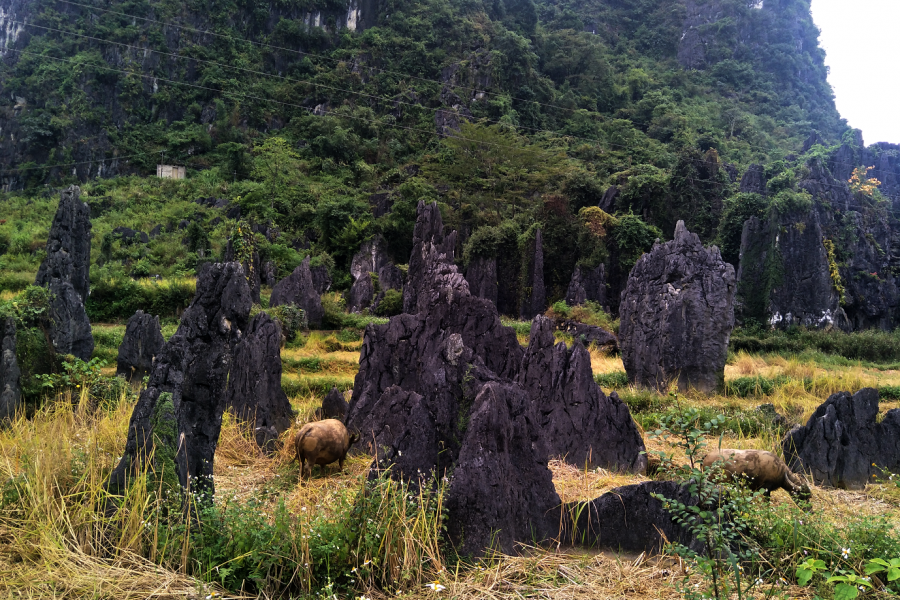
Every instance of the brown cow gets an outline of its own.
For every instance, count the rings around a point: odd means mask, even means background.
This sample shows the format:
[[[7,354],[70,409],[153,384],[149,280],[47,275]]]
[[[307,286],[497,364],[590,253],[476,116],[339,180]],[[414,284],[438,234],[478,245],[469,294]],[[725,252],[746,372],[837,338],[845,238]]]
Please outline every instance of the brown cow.
[[[747,479],[750,488],[755,491],[760,490],[765,490],[765,496],[769,496],[770,492],[780,488],[785,490],[798,502],[809,502],[811,495],[809,487],[799,476],[795,475],[783,461],[771,452],[758,450],[722,449],[711,452],[705,456],[702,463],[704,468],[708,469],[714,464],[721,461],[723,468],[723,472],[731,478],[743,476]]]
[[[358,434],[350,435],[342,422],[335,419],[328,419],[320,421],[307,423],[294,435],[293,442],[296,458],[301,466],[301,476],[307,468],[306,462],[309,461],[307,476],[311,477],[313,465],[325,465],[338,461],[340,470],[343,471],[343,463],[350,446],[359,439]]]

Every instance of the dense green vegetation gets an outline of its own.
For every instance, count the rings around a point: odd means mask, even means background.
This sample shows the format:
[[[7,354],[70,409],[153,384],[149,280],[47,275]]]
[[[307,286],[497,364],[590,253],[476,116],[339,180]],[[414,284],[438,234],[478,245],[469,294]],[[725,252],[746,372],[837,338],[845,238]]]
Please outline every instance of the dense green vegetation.
[[[255,236],[261,256],[285,275],[308,253],[330,266],[337,291],[349,286],[348,262],[363,240],[382,234],[398,264],[407,262],[417,201],[439,201],[446,222],[461,232],[459,254],[465,263],[475,256],[521,256],[538,226],[542,227],[549,301],[561,299],[575,264],[606,264],[614,288],[655,238],[669,236],[680,217],[707,242],[718,242],[727,260],[736,261],[742,221],[784,204],[776,189],[770,199],[738,193],[735,178],[749,162],[772,163],[770,176],[790,193],[804,164],[778,161],[798,149],[813,127],[827,140],[839,141],[846,127],[836,114],[807,0],[785,0],[761,11],[745,0],[714,0],[717,19],[706,23],[679,1],[464,2],[399,0],[379,3],[356,33],[340,25],[346,17],[342,3],[287,2],[266,7],[242,2],[118,3],[92,8],[79,4],[34,1],[15,58],[0,64],[0,109],[14,111],[13,132],[25,142],[2,171],[14,192],[0,196],[6,223],[0,222],[0,270],[4,289],[22,289],[36,270],[57,195],[37,189],[93,179],[97,166],[70,164],[121,155],[116,172],[135,174],[83,185],[94,219],[92,281],[118,296],[121,310],[89,306],[93,319],[123,318],[143,292],[120,282],[123,277],[191,275],[201,261],[220,259],[238,224],[221,209],[194,202],[197,198],[220,198],[249,223],[273,223],[282,234],[275,240]],[[160,161],[188,165],[188,180],[179,182],[146,178]],[[112,233],[117,226],[150,233],[159,224],[163,230],[144,245]],[[141,299],[175,314],[184,301],[174,290],[168,297]],[[691,59],[684,28],[699,32],[706,49]],[[605,189],[615,183],[621,194],[605,213],[596,207]],[[387,196],[390,211],[375,218],[371,195]],[[307,14],[318,11],[326,28],[308,26]],[[515,281],[522,257],[504,267]],[[824,156],[833,150],[818,146],[809,155]]]

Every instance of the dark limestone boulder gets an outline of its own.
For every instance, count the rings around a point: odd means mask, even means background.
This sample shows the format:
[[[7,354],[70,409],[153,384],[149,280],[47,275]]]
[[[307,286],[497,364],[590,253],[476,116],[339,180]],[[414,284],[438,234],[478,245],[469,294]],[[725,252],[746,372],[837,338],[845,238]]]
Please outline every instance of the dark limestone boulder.
[[[347,296],[347,306],[351,312],[358,312],[372,306],[378,293],[391,289],[400,290],[403,286],[403,278],[402,273],[392,262],[387,252],[387,244],[381,236],[377,236],[363,243],[359,251],[354,256],[351,263],[350,272],[353,282]],[[377,290],[373,279],[373,274],[378,278]]]
[[[549,458],[547,429],[541,409],[548,397],[561,410],[550,416],[553,426],[564,432],[556,442],[572,444],[560,453],[593,454],[597,435],[607,435],[601,463],[616,468],[640,468],[640,458],[621,440],[633,441],[628,434],[636,431],[625,406],[615,398],[606,398],[592,380],[589,357],[583,347],[569,353],[563,345],[557,365],[541,364],[545,354],[555,360],[552,329],[548,323],[549,342],[536,341],[527,362],[513,330],[502,326],[494,303],[474,296],[452,260],[455,235],[444,235],[436,205],[420,204],[404,304],[408,309],[385,324],[367,326],[346,423],[349,429],[362,435],[357,449],[376,456],[371,475],[389,467],[391,476],[429,487],[436,477],[447,477],[448,534],[462,552],[480,556],[491,543],[508,553],[516,551],[515,543],[552,539],[559,533],[560,505],[547,464]],[[565,409],[578,413],[567,422],[559,412]],[[623,410],[629,425],[624,424],[619,411]]]
[[[485,257],[479,256],[472,259],[465,274],[469,289],[474,296],[488,300],[497,305],[498,298],[497,260],[493,257]]]
[[[71,186],[61,193],[61,199],[50,230],[46,247],[47,256],[42,263],[36,276],[35,285],[48,287],[54,279],[69,283],[82,303],[87,299],[89,288],[90,249],[91,227],[89,206],[80,200],[80,187]]]
[[[606,189],[599,203],[598,207],[603,211],[612,214],[615,210],[615,205],[620,193],[620,189],[614,185]]]
[[[49,283],[48,288],[51,294],[50,309],[51,324],[50,331],[50,337],[56,353],[65,355],[70,354],[85,361],[89,360],[95,346],[90,323],[81,298],[70,282],[52,278]]]
[[[640,258],[632,270],[621,299],[619,341],[624,365],[630,382],[662,390],[672,381],[677,379],[679,389],[695,388],[707,392],[720,388],[724,383],[724,369],[730,336],[734,323],[735,274],[732,266],[722,261],[717,247],[704,248],[698,236],[688,231],[680,220],[676,226],[674,241],[655,244],[652,250]]]
[[[38,271],[35,284],[49,289],[52,295],[50,314],[52,321],[50,335],[55,351],[60,354],[71,354],[83,360],[89,359],[94,347],[94,342],[88,318],[84,306],[89,291],[90,235],[91,227],[89,206],[80,200],[80,187],[71,186],[62,192],[59,206],[51,226],[46,248],[47,254]]]
[[[149,238],[154,239],[162,233],[164,232],[164,228],[162,224],[158,224],[150,231]]]
[[[329,273],[327,267],[323,265],[312,267],[310,267],[310,271],[313,284],[313,288],[320,297],[331,289],[332,281]]]
[[[165,343],[162,333],[158,316],[149,315],[139,310],[128,320],[123,341],[118,350],[117,365],[117,375],[121,375],[130,381],[134,378],[140,379],[152,371],[154,359],[160,352]]]
[[[551,539],[559,531],[559,522],[553,513],[560,501],[552,482],[552,476],[547,466],[547,452],[532,401],[518,385],[499,382],[487,382],[479,390],[468,413],[464,435],[447,496],[448,519],[448,533],[452,539],[461,541],[460,550],[466,554],[480,555],[490,541],[507,552],[515,549],[515,542]]]
[[[741,179],[740,186],[740,192],[745,193],[755,193],[765,196],[767,192],[767,183],[765,175],[765,170],[763,166],[758,164],[752,164],[747,169]]]
[[[796,426],[783,438],[782,445],[786,464],[795,472],[810,474],[817,484],[848,489],[861,489],[884,469],[895,473],[900,472],[900,409],[890,410],[878,423],[879,399],[877,389],[865,388],[852,395],[846,391],[833,394],[812,415],[805,426]]]
[[[265,261],[261,268],[261,284],[268,286],[274,286],[277,282],[276,270],[275,265],[272,261]]]
[[[108,488],[116,493],[124,490],[129,478],[153,455],[155,471],[177,474],[177,485],[202,494],[210,501],[214,490],[212,475],[214,454],[220,433],[226,387],[234,360],[234,351],[247,328],[252,299],[243,266],[237,263],[205,264],[198,276],[195,298],[183,315],[177,331],[157,356],[147,387],[141,394],[130,419],[124,455],[109,477]],[[164,417],[165,427],[159,428],[159,420]]]
[[[575,270],[568,286],[565,301],[570,306],[581,305],[588,301],[595,302],[608,311],[608,305],[605,266],[601,264],[593,269],[578,265]]]
[[[286,304],[293,304],[303,309],[306,313],[309,326],[316,328],[320,327],[324,316],[324,310],[321,303],[321,297],[314,287],[310,265],[310,259],[307,255],[302,262],[290,275],[283,279],[274,286],[270,297],[269,306],[274,307]]]
[[[673,520],[673,516],[653,494],[657,494],[690,506],[697,505],[697,499],[684,487],[672,481],[651,481],[616,488],[582,506],[578,503],[567,504],[564,508],[562,541],[581,544],[594,548],[609,548],[622,551],[660,553],[667,542],[680,543],[699,552],[703,545],[694,539],[689,531]],[[570,514],[578,515],[576,523],[565,517]]]
[[[468,553],[480,555],[492,540],[507,552],[515,551],[514,542],[552,537],[556,523],[548,516],[559,503],[547,464],[547,451],[528,392],[514,383],[501,381],[463,341],[464,335],[434,329],[435,323],[421,323],[425,316],[403,315],[394,318],[377,336],[383,343],[373,343],[370,325],[366,338],[365,363],[361,368],[347,420],[349,428],[361,434],[360,448],[374,454],[380,467],[391,465],[392,476],[430,486],[433,477],[449,476],[448,505],[451,537]],[[373,379],[372,366],[385,360],[397,366],[396,378],[381,372]],[[409,344],[395,337],[404,332],[413,334]],[[379,382],[389,385],[375,398]],[[433,332],[427,337],[417,333],[423,329]]]
[[[557,329],[563,331],[572,336],[573,339],[579,342],[586,347],[593,345],[605,352],[614,352],[618,351],[618,339],[615,334],[600,327],[589,325],[571,320],[564,320],[556,324]]]
[[[527,255],[529,258],[526,273],[525,287],[522,291],[520,314],[520,320],[531,320],[546,309],[546,292],[544,284],[543,263],[543,251],[541,230],[537,228],[534,238],[529,246]]]
[[[418,291],[423,287],[426,276],[424,266],[426,255],[432,246],[437,254],[443,255],[452,262],[454,256],[457,236],[455,231],[448,232],[445,236],[441,214],[436,202],[428,205],[421,200],[418,205],[416,222],[413,238],[413,248],[408,265],[408,280],[403,290],[403,312],[413,314],[419,312]]]
[[[225,406],[233,411],[237,418],[252,425],[257,445],[271,451],[280,434],[289,428],[294,419],[290,403],[281,386],[282,366],[280,353],[281,337],[281,327],[267,314],[263,312],[253,318],[239,343],[235,346],[233,364],[225,393]]]
[[[349,404],[345,398],[343,393],[339,391],[336,387],[333,387],[324,399],[321,407],[316,410],[316,414],[319,419],[337,419],[343,421],[347,414],[349,408]]]
[[[20,382],[21,373],[16,359],[16,340],[15,319],[11,317],[2,321],[0,331],[0,422],[13,418],[20,409],[22,400]]]
[[[582,344],[577,340],[569,350],[563,342],[554,345],[553,322],[547,317],[537,316],[532,323],[529,346],[524,355],[518,381],[529,393],[535,406],[551,457],[562,457],[570,464],[644,473],[646,466],[646,456],[641,454],[645,449],[642,439],[626,405],[615,394],[607,397],[593,379],[590,356]]]

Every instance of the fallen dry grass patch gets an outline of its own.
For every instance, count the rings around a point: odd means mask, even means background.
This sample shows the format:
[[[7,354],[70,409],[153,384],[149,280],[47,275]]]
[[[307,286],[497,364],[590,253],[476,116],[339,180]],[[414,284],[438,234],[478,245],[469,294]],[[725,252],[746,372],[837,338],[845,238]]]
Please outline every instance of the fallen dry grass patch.
[[[578,501],[589,501],[617,487],[639,483],[648,479],[641,474],[620,473],[599,468],[590,469],[577,467],[562,460],[555,459],[550,461],[548,465],[553,475],[553,484],[563,503]]]

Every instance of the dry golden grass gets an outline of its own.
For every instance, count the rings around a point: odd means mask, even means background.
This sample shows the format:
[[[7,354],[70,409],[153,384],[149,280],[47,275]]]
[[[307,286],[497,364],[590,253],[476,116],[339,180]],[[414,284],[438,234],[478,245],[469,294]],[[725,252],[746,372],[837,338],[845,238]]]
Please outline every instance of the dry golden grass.
[[[194,579],[158,566],[142,557],[144,522],[150,503],[144,476],[136,477],[126,495],[120,499],[111,514],[105,514],[106,496],[103,490],[106,479],[122,452],[132,406],[123,400],[113,412],[92,412],[86,391],[78,398],[63,397],[29,419],[17,418],[0,431],[0,481],[17,481],[18,498],[15,510],[0,512],[0,591],[13,597],[32,598],[204,598],[211,588]]]
[[[560,460],[551,460],[548,465],[553,475],[553,481],[555,488],[563,503],[591,500],[617,487],[639,483],[648,479],[642,475],[617,473],[598,468],[592,469],[580,468]]]

